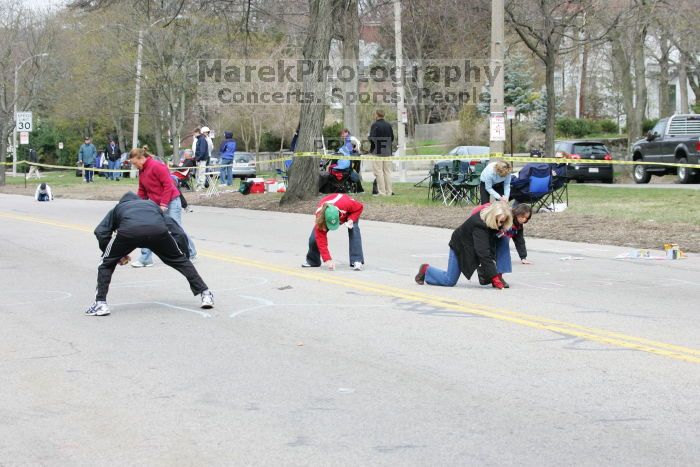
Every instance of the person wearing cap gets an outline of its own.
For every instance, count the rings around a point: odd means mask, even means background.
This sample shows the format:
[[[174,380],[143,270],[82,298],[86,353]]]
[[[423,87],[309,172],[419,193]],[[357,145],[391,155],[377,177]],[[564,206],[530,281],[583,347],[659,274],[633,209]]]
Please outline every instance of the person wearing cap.
[[[224,132],[225,139],[222,142],[219,149],[221,169],[220,170],[222,183],[228,186],[233,186],[233,177],[232,166],[237,144],[235,139],[233,137],[232,132]]]
[[[315,213],[315,224],[309,239],[309,247],[303,267],[320,267],[322,263],[330,270],[335,270],[335,263],[332,258],[328,246],[327,232],[339,229],[340,224],[345,224],[348,229],[349,243],[349,253],[350,267],[358,271],[363,269],[364,261],[359,220],[361,214],[363,210],[363,204],[345,194],[330,194],[320,200]]]
[[[92,143],[90,137],[85,137],[84,142],[80,147],[78,156],[78,160],[82,165],[84,172],[85,182],[89,183],[93,181],[93,170],[88,170],[94,167],[97,157],[97,151],[95,147]]]
[[[51,191],[51,187],[46,183],[42,182],[42,183],[38,185],[35,191],[35,200],[42,202],[51,201],[54,199]]]
[[[204,188],[206,167],[209,160],[210,154],[208,139],[210,131],[208,127],[205,126],[200,129],[200,133],[197,138],[195,153],[195,159],[198,168],[197,173],[197,189],[200,190]]]

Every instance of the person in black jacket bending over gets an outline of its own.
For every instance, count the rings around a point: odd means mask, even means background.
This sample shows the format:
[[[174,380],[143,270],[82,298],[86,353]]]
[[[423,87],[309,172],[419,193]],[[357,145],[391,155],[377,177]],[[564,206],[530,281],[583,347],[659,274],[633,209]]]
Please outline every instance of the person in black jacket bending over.
[[[201,307],[207,309],[214,307],[213,295],[189,259],[187,236],[180,226],[152,201],[142,199],[132,192],[127,192],[96,228],[94,233],[103,252],[102,261],[98,268],[96,300],[84,313],[93,316],[101,316],[110,314],[106,299],[112,275],[117,264],[124,265],[130,261],[128,254],[137,248],[149,248],[166,264],[174,268],[186,277],[194,295],[201,295]]]
[[[422,264],[415,278],[416,283],[451,287],[456,284],[461,273],[469,280],[475,271],[479,270],[479,276],[489,278],[493,287],[499,289],[506,288],[497,272],[496,261],[496,245],[497,235],[500,230],[507,230],[512,226],[513,220],[512,211],[506,203],[494,203],[471,216],[458,228],[453,232],[449,245],[450,249],[447,270],[443,271],[427,264]]]
[[[378,195],[389,196],[393,194],[393,190],[391,177],[392,169],[392,163],[391,159],[394,136],[393,130],[390,124],[384,120],[384,112],[381,110],[375,110],[375,117],[376,121],[372,124],[368,138],[371,144],[370,152],[375,155],[384,158],[381,160],[372,162],[374,175],[376,176]]]

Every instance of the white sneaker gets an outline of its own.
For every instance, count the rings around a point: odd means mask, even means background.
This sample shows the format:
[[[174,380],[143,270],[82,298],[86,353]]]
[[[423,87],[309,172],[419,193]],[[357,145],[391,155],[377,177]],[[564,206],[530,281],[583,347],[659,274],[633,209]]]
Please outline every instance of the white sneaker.
[[[148,263],[144,263],[139,260],[137,260],[132,262],[131,261],[131,266],[135,268],[150,267],[154,265],[154,263],[152,262]]]
[[[214,300],[212,292],[208,290],[205,290],[201,295],[201,308],[206,309],[210,309],[214,307]]]
[[[362,271],[363,269],[363,265],[361,262],[357,261],[355,263],[354,261],[352,268],[357,271]]]
[[[84,313],[89,316],[105,316],[110,314],[110,310],[106,302],[102,301],[95,301]]]

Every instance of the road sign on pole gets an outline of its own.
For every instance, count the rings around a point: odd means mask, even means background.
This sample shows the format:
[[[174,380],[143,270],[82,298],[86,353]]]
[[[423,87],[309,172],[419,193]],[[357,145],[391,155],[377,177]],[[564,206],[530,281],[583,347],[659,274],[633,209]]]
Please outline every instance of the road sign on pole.
[[[515,107],[507,107],[506,110],[506,118],[510,120],[514,119],[516,114],[516,110]]]
[[[16,112],[15,117],[16,127],[15,131],[20,132],[31,132],[33,127],[32,120],[32,112]]]
[[[20,145],[25,145],[29,144],[29,133],[25,131],[21,131],[23,132],[20,132]]]
[[[505,120],[503,112],[495,112],[491,114],[490,121],[490,141],[505,141],[506,136],[505,131]]]

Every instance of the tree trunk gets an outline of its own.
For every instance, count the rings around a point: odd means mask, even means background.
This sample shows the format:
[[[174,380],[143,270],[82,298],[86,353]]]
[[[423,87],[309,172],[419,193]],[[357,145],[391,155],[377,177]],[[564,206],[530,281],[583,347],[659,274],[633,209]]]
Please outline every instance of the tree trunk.
[[[154,100],[154,119],[153,123],[154,131],[154,135],[156,147],[156,152],[157,156],[162,158],[164,154],[163,142],[162,137],[162,122],[161,113],[160,98],[159,94],[157,90],[153,90],[152,92]]]
[[[680,104],[679,109],[680,113],[685,114],[689,113],[688,85],[688,81],[685,55],[682,52],[679,57],[679,72],[678,76],[679,82],[679,93],[678,93]]]
[[[309,0],[310,10],[308,33],[303,50],[304,59],[311,60],[314,67],[323,66],[327,63],[333,31],[333,21],[328,20],[335,17],[334,10],[337,6],[337,0]],[[315,144],[322,133],[325,114],[325,103],[316,101],[325,95],[325,82],[315,79],[315,73],[306,73],[303,79],[303,92],[312,94],[314,98],[305,100],[301,107],[301,125],[296,149],[301,152],[310,152],[316,150]],[[281,204],[286,204],[298,201],[312,199],[318,194],[318,180],[319,176],[318,157],[295,157],[289,180],[289,188],[281,200]]]
[[[344,126],[350,130],[351,134],[358,136],[360,131],[359,124],[359,119],[357,111],[357,98],[359,90],[359,82],[357,78],[357,72],[359,72],[359,31],[360,25],[358,13],[358,0],[349,0],[346,11],[343,16],[343,55],[344,65],[352,67],[356,72],[353,79],[347,80],[344,84],[344,96],[350,95],[354,97],[353,102],[349,103],[346,101],[343,105],[344,112],[343,117]]]
[[[626,118],[626,124],[628,135],[628,140],[630,147],[636,139],[630,129],[637,128],[636,113],[634,107],[634,88],[633,77],[631,71],[631,65],[619,35],[612,40],[612,56],[613,60],[616,65],[615,70],[618,73],[614,80],[619,83],[622,93],[622,100]]]
[[[635,117],[635,127],[628,126],[628,133],[629,141],[634,141],[638,139],[642,136],[642,132],[643,121],[646,114],[647,98],[646,76],[645,55],[645,43],[647,35],[647,27],[643,26],[639,32],[633,45],[634,57],[635,103],[634,107]]]
[[[547,157],[554,157],[554,150],[556,115],[556,100],[555,81],[556,51],[549,48],[546,53],[545,70],[546,100],[545,141],[544,151]]]
[[[589,42],[584,38],[584,43],[582,48],[581,61],[580,75],[579,86],[579,100],[578,104],[579,108],[579,114],[580,118],[586,118],[586,99],[587,77],[587,70],[589,50]]]
[[[7,122],[8,122],[8,118],[3,118],[2,121],[3,122],[0,128],[0,162],[6,162],[6,158],[8,146],[8,139],[7,135],[10,133]],[[6,170],[7,168],[4,164],[0,164],[0,186],[4,186],[6,183]]]
[[[659,113],[659,117],[662,118],[671,114],[672,112],[669,105],[670,100],[669,91],[669,43],[670,41],[667,33],[664,33],[660,38],[660,44],[661,54],[659,60],[659,87],[658,91]]]

